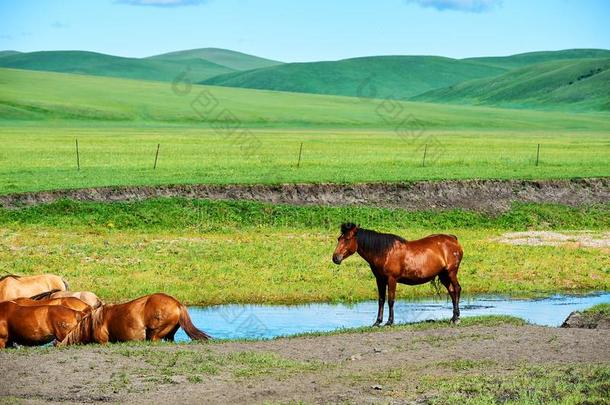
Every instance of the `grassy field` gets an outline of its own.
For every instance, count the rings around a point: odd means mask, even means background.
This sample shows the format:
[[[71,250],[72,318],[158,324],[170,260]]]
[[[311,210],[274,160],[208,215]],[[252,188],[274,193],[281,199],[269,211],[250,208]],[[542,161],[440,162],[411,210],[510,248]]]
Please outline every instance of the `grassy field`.
[[[544,112],[391,101],[203,86],[194,86],[175,92],[170,84],[120,79],[18,70],[0,69],[0,139],[5,147],[0,150],[0,193],[108,185],[188,183],[364,182],[482,178],[555,178],[610,176],[609,114]],[[80,144],[81,171],[76,173],[75,138]],[[154,153],[158,142],[161,146],[158,168],[153,172]],[[304,143],[302,164],[296,169],[300,142]],[[536,147],[541,143],[541,164],[535,167]],[[427,147],[427,166],[422,168],[423,148]]]
[[[269,129],[251,130],[251,140],[230,137],[209,128],[159,126],[155,127],[132,127],[95,124],[89,126],[48,123],[0,127],[0,141],[4,146],[0,152],[0,194],[17,192],[113,185],[144,185],[190,183],[228,184],[232,183],[338,182],[343,183],[482,178],[523,179],[602,177],[610,175],[610,140],[605,133],[590,132],[510,131],[430,131],[426,168],[422,166],[423,140],[415,141],[387,130],[320,130]],[[76,170],[75,138],[79,141],[81,171]],[[161,144],[157,169],[153,170],[157,143]],[[541,144],[540,165],[535,167],[537,142]],[[304,149],[300,166],[296,168],[301,141]]]
[[[426,132],[434,130],[487,130],[552,131],[600,131],[607,134],[610,129],[609,115],[605,113],[587,113],[547,112],[409,102],[387,101],[346,97],[207,86],[186,86],[181,82],[172,87],[172,83],[166,83],[9,69],[0,69],[0,121],[44,120],[45,127],[62,120],[77,121],[110,121],[127,123],[131,126],[153,125],[157,122],[206,126],[212,124],[225,129],[225,134],[239,128],[265,127],[294,128],[383,128],[399,131],[414,138],[422,129]]]
[[[501,244],[494,239],[508,230],[539,229],[588,229],[599,232],[609,228],[610,206],[603,206],[584,210],[553,206],[522,205],[498,217],[457,211],[441,213],[365,208],[338,208],[275,206],[255,203],[192,201],[178,199],[113,204],[62,202],[15,211],[1,211],[0,272],[27,274],[47,272],[61,274],[70,282],[72,289],[96,291],[104,300],[119,301],[158,291],[164,291],[192,304],[214,304],[234,302],[263,303],[292,303],[322,301],[353,301],[376,298],[376,289],[368,265],[358,257],[350,258],[338,268],[331,261],[340,222],[350,219],[374,229],[396,232],[412,240],[433,232],[448,232],[458,235],[466,253],[459,276],[466,294],[495,293],[530,295],[555,291],[606,290],[610,288],[610,268],[606,250],[571,246],[517,246]],[[402,298],[434,295],[430,285],[416,287],[400,287],[398,295]]]

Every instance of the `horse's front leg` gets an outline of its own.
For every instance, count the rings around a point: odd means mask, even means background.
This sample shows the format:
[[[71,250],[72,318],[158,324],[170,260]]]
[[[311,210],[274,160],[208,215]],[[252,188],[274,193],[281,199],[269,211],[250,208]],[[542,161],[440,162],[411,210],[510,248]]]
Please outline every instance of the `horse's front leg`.
[[[394,322],[394,306],[397,282],[395,278],[389,277],[387,282],[388,284],[388,299],[389,313],[389,317],[386,326],[391,326]]]
[[[378,326],[382,323],[383,319],[384,308],[385,302],[386,293],[387,281],[383,276],[376,276],[376,280],[378,291],[378,311],[377,318],[373,326]]]

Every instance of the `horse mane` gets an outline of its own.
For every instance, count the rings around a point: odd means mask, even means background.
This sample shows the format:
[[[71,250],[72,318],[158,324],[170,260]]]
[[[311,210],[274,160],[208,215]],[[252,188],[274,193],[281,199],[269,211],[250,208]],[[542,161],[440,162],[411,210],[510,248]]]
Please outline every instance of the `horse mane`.
[[[365,251],[379,253],[384,253],[393,246],[396,241],[405,242],[407,240],[395,234],[383,233],[358,227],[355,235],[359,248],[361,248]],[[341,225],[342,234],[358,226],[352,223],[345,223]]]
[[[2,281],[8,278],[12,278],[17,279],[21,278],[23,276],[12,274],[8,274],[1,277],[0,276],[0,281]]]
[[[103,320],[103,306],[100,306],[85,315],[77,325],[69,332],[61,343],[63,345],[93,343],[94,339],[93,335],[95,330],[97,329]]]
[[[35,300],[40,300],[50,298],[51,295],[62,290],[59,289],[55,289],[45,292],[29,297],[30,299]]]

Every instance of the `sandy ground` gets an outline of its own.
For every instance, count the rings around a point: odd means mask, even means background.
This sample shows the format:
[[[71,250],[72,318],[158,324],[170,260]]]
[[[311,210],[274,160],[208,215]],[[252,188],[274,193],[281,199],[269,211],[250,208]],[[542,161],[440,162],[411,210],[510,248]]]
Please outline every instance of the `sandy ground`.
[[[459,375],[499,375],[513,372],[523,366],[540,365],[550,367],[572,365],[601,364],[610,367],[610,330],[564,329],[500,324],[493,326],[448,326],[424,329],[387,328],[379,332],[372,332],[290,338],[258,342],[233,342],[206,344],[119,345],[32,349],[13,349],[0,352],[2,375],[0,382],[0,402],[21,403],[65,402],[176,403],[280,403],[295,402],[318,403],[425,403],[434,396],[434,380]]]

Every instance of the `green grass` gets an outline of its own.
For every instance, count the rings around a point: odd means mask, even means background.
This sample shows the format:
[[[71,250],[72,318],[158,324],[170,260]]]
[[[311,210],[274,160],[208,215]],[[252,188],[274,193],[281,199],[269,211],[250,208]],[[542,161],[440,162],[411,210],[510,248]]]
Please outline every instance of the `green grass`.
[[[585,249],[566,246],[515,246],[498,243],[494,239],[507,230],[538,229],[608,229],[609,206],[586,209],[529,205],[517,206],[506,214],[496,217],[457,211],[441,213],[363,208],[337,208],[276,206],[244,202],[218,202],[182,200],[178,199],[112,204],[63,202],[19,210],[0,211],[0,272],[23,274],[56,273],[66,277],[73,289],[95,291],[103,300],[120,301],[163,290],[190,304],[253,303],[286,303],[340,301],[353,302],[377,297],[374,281],[367,263],[355,256],[336,267],[331,261],[340,222],[352,219],[369,228],[394,232],[413,239],[437,232],[457,234],[465,252],[459,278],[466,294],[493,293],[536,295],[544,293],[610,289],[610,276],[604,249]],[[412,298],[434,295],[434,290],[428,285],[414,287],[401,286],[398,291],[399,298]]]
[[[182,72],[188,68],[191,75],[201,80],[221,74],[233,72],[235,70],[201,58],[183,59],[148,59],[130,58],[83,51],[39,51],[41,52],[20,53],[2,56],[0,60],[0,67],[42,71],[61,72],[134,79],[164,81],[172,81]]]
[[[496,403],[511,404],[606,404],[609,399],[608,395],[610,375],[610,368],[603,365],[528,365],[519,367],[516,371],[505,373],[490,373],[488,365],[480,364],[474,372],[470,372],[466,375],[455,374],[441,378],[435,377],[430,377],[423,379],[419,393],[426,391],[427,402],[433,404],[492,404]],[[434,389],[428,389],[433,384]]]
[[[571,109],[596,110],[610,111],[610,96],[607,90],[610,88],[610,58],[600,59],[566,60],[549,62],[532,65],[507,72],[497,77],[468,81],[456,85],[435,90],[419,95],[413,99],[422,101],[447,102],[515,107],[556,108],[560,106]]]
[[[451,85],[467,80],[498,75],[505,72],[505,69],[471,62],[436,56],[374,56],[324,62],[290,63],[242,72],[234,72],[220,75],[207,79],[202,83],[223,86],[308,93],[381,98],[389,97],[397,99],[406,98],[434,89]]]
[[[451,328],[465,328],[473,326],[490,327],[495,327],[503,325],[520,326],[526,325],[528,323],[520,318],[504,315],[488,315],[484,316],[475,316],[462,318],[458,325],[451,324]],[[388,328],[367,326],[366,327],[348,328],[340,328],[332,331],[312,332],[308,332],[287,336],[276,337],[275,339],[290,339],[302,337],[330,336],[335,335],[362,333],[381,333],[388,332]],[[391,328],[392,331],[408,330],[416,331],[446,328],[449,324],[449,319],[441,319],[443,320],[398,324],[394,324]],[[433,336],[424,339],[437,338]],[[453,335],[449,339],[456,339]],[[410,343],[418,343],[411,340]],[[470,336],[468,338],[472,339],[474,337]]]
[[[602,303],[594,306],[583,311],[585,315],[597,316],[598,315],[606,317],[610,317],[610,303]]]
[[[88,126],[48,123],[42,124],[0,126],[0,141],[4,145],[0,153],[0,194],[57,189],[123,185],[191,184],[245,184],[312,183],[401,182],[406,181],[484,178],[509,179],[549,179],[610,176],[610,141],[606,133],[582,131],[506,131],[480,130],[430,131],[426,168],[422,166],[422,141],[400,136],[391,131],[373,130],[321,130],[269,129],[251,130],[252,139],[229,137],[206,127],[135,127],[94,124]],[[81,171],[76,171],[75,138],[79,141]],[[540,165],[535,167],[537,142],[541,144]],[[300,142],[304,142],[300,167],[296,168]],[[161,144],[157,168],[153,170],[157,143]]]

